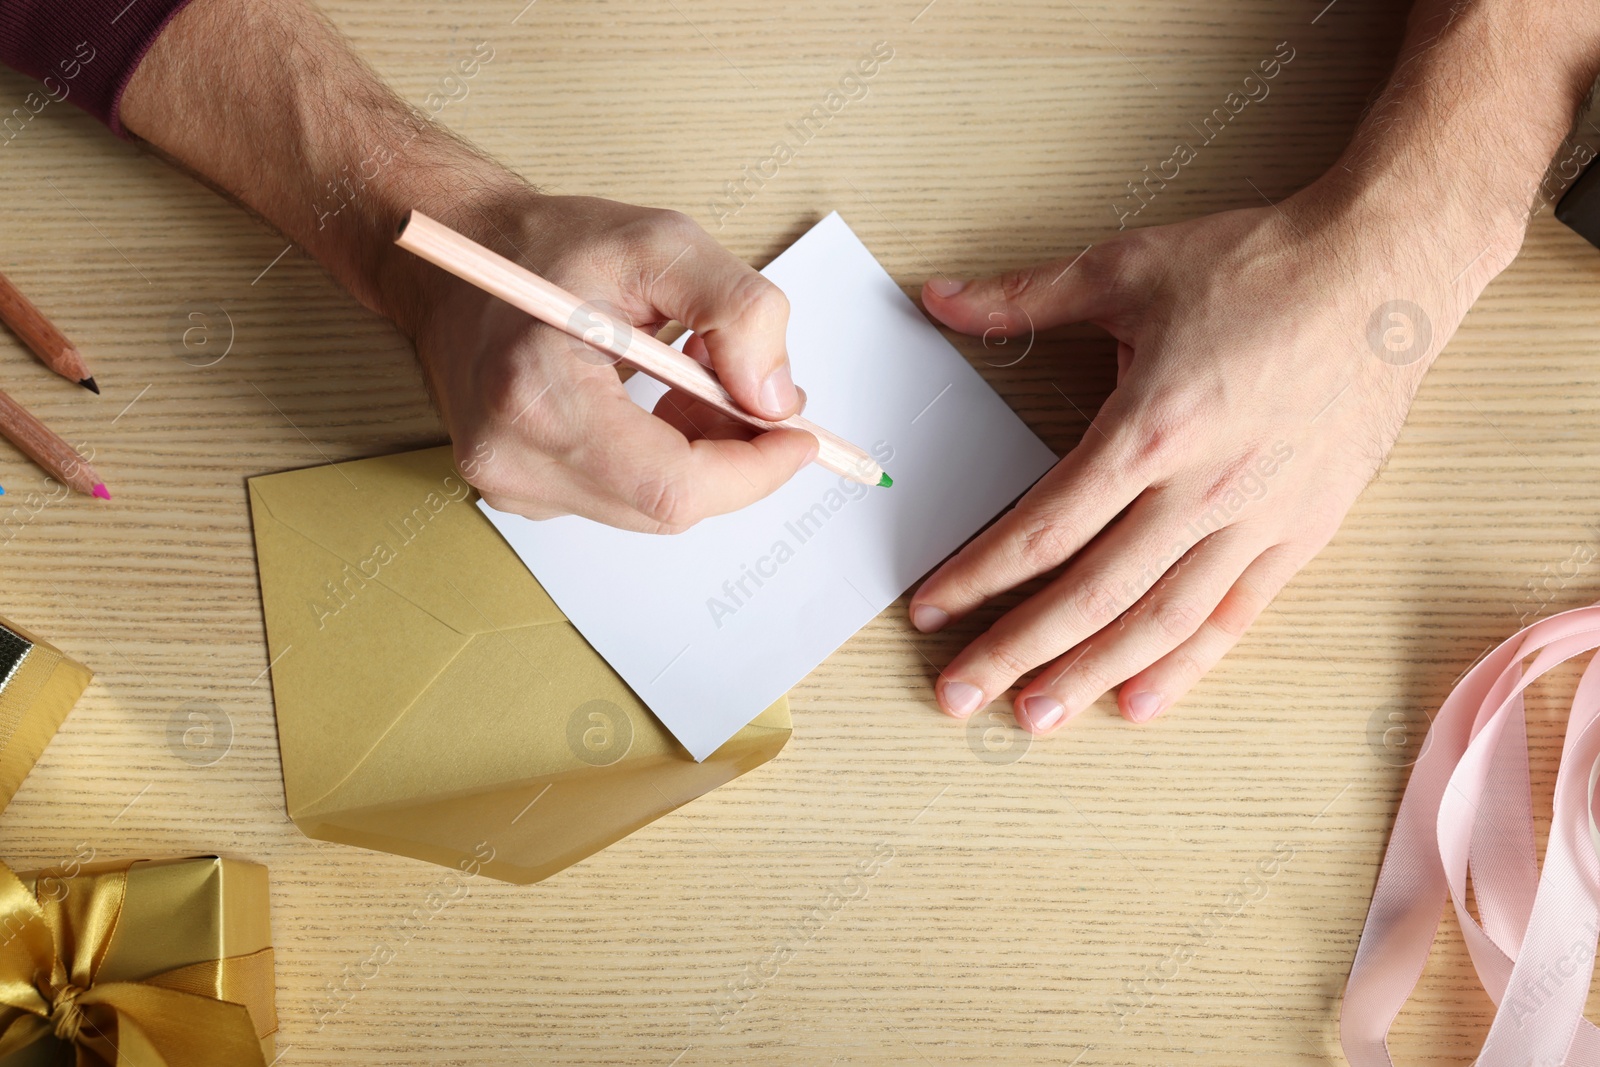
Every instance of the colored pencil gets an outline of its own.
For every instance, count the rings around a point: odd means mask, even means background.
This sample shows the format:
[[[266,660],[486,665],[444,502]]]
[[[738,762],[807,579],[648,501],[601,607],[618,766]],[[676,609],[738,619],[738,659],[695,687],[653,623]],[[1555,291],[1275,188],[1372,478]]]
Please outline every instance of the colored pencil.
[[[109,491],[92,468],[72,446],[58,436],[7,394],[0,390],[0,435],[7,439],[53,477],[78,492],[105,500],[110,500]]]
[[[687,355],[624,323],[617,323],[602,312],[535,273],[486,248],[414,209],[402,220],[395,243],[548,324],[614,356],[668,386],[685,391],[723,413],[761,430],[800,429],[819,439],[818,464],[839,475],[866,485],[891,486],[892,480],[866,451],[799,416],[773,422],[748,413],[733,399],[711,371]]]
[[[99,395],[100,390],[78,350],[53,323],[4,276],[0,273],[0,318],[51,370]]]

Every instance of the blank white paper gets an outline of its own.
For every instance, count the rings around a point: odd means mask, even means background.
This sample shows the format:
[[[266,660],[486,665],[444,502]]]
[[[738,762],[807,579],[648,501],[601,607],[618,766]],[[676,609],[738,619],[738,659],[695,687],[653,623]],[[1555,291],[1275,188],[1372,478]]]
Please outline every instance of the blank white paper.
[[[785,292],[792,308],[786,338],[796,381],[808,391],[807,418],[872,452],[895,481],[890,488],[864,487],[812,464],[770,497],[734,514],[707,519],[684,534],[668,537],[626,532],[573,516],[535,522],[479,505],[573,624],[698,761],[705,758],[799,681],[1030,486],[1056,459],[911,302],[836,212],[815,225],[762,272]],[[633,399],[650,408],[665,389],[640,373],[627,384]]]

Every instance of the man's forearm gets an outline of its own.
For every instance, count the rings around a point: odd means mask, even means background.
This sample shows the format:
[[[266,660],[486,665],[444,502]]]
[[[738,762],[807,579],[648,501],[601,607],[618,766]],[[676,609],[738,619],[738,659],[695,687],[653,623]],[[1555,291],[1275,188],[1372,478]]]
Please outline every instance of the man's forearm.
[[[483,226],[471,207],[526,192],[526,185],[406,105],[378,78],[320,13],[298,0],[261,4],[246,0],[192,0],[157,41],[125,90],[121,107],[122,125],[166,156],[261,215],[325,265],[362,302],[410,331],[426,275],[417,263],[393,253],[391,241],[396,221],[413,206],[470,232]]]
[[[1467,303],[1516,255],[1543,175],[1561,145],[1600,68],[1600,4],[1589,0],[1465,0],[1419,0],[1412,11],[1408,33],[1392,76],[1326,182],[1347,192],[1356,206],[1381,218],[1403,213],[1436,220],[1434,237],[1455,254]]]

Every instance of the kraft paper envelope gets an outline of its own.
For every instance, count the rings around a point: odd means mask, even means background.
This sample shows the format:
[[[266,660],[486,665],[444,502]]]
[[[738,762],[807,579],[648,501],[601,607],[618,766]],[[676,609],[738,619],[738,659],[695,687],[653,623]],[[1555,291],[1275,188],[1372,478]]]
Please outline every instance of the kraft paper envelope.
[[[288,812],[306,835],[465,868],[511,882],[535,882],[587,856],[660,816],[774,757],[791,734],[787,698],[780,699],[701,764],[692,758],[578,633],[477,508],[444,447],[253,478],[249,483]]]

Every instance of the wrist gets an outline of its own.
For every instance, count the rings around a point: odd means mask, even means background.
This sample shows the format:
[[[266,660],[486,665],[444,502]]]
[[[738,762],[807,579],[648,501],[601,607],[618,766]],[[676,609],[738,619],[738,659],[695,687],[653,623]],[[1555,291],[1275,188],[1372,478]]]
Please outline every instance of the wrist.
[[[1412,395],[1487,284],[1516,258],[1526,227],[1526,215],[1444,195],[1433,181],[1390,171],[1350,171],[1338,165],[1280,206],[1305,244],[1301,255],[1322,260],[1333,270],[1330,295],[1356,336],[1347,354],[1359,368],[1357,392],[1385,398],[1397,390]]]
[[[1407,38],[1389,80],[1336,163],[1316,184],[1318,194],[1344,216],[1388,233],[1395,255],[1442,270],[1473,298],[1512,261],[1520,247],[1544,177],[1571,129],[1572,121],[1600,69],[1600,34],[1589,17],[1592,0],[1557,0],[1530,6],[1515,0],[1420,0],[1413,6]]]
[[[1347,169],[1341,162],[1302,191],[1342,233],[1360,233],[1364,245],[1386,261],[1377,270],[1390,274],[1422,273],[1437,283],[1448,281],[1461,318],[1483,289],[1514,260],[1524,240],[1535,183],[1510,183],[1491,189],[1475,183],[1458,184],[1446,177],[1390,167]]]
[[[405,335],[414,340],[427,310],[459,282],[453,277],[394,244],[398,226],[408,211],[418,210],[503,253],[514,254],[506,242],[514,241],[517,216],[538,195],[527,182],[413,112],[397,122],[393,116],[368,128],[385,132],[368,139],[367,148],[331,160],[304,214],[305,238],[301,241],[366,307],[393,320]]]

